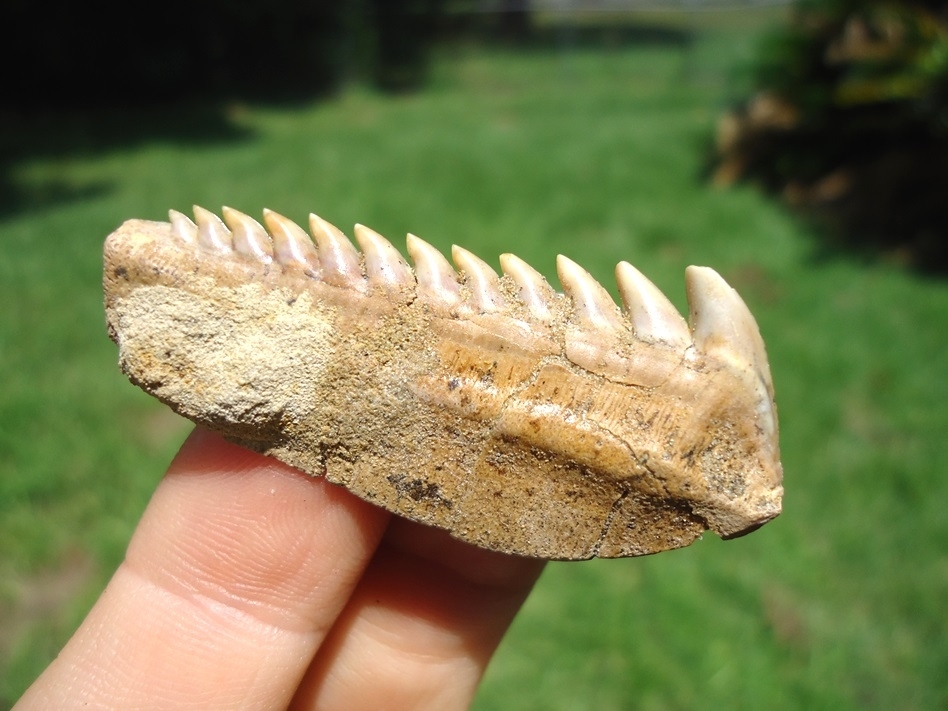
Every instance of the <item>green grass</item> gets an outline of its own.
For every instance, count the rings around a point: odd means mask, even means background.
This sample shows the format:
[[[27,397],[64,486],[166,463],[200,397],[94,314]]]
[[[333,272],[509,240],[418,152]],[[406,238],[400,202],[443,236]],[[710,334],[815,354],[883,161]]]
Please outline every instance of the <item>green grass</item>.
[[[512,250],[552,276],[555,253],[565,252],[611,286],[611,268],[620,258],[634,262],[683,308],[683,268],[690,263],[714,265],[740,291],[756,314],[768,345],[778,396],[787,491],[783,516],[747,538],[724,543],[709,535],[689,549],[645,559],[550,565],[488,673],[477,709],[933,709],[948,706],[948,484],[944,472],[948,455],[948,286],[888,266],[840,256],[817,256],[812,234],[752,189],[713,191],[700,181],[702,146],[726,97],[734,95],[727,68],[748,56],[753,37],[744,29],[730,33],[719,23],[690,49],[658,46],[545,54],[455,53],[439,61],[431,88],[416,96],[388,98],[353,89],[332,101],[288,109],[230,105],[220,135],[185,141],[196,114],[184,111],[161,116],[162,131],[137,135],[135,115],[119,117],[104,135],[89,122],[26,135],[39,153],[16,164],[12,177],[24,200],[0,216],[0,299],[0,552],[0,708],[14,700],[55,654],[108,579],[156,482],[188,428],[123,379],[104,328],[99,285],[101,240],[126,217],[162,219],[167,209],[227,204],[255,214],[265,205],[301,221],[311,209],[344,228],[359,220],[398,240],[409,229],[444,249],[455,241],[488,258]]]

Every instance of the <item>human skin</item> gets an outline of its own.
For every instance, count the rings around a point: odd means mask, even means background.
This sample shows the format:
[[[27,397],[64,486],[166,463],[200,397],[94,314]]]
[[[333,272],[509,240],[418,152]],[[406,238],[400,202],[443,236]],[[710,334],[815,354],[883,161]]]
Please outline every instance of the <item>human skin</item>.
[[[544,562],[477,549],[449,537],[445,532],[394,517],[331,484],[234,445],[209,432],[197,429],[183,446],[156,491],[135,532],[125,558],[95,606],[60,654],[23,696],[14,709],[88,708],[339,709],[463,709],[470,704],[488,661],[542,569]]]

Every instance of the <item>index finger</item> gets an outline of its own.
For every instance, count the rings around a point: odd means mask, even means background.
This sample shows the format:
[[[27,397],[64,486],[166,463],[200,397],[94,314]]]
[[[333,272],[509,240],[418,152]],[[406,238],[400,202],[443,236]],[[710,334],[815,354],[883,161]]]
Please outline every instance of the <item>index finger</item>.
[[[321,479],[314,479],[276,461],[228,443],[216,435],[198,430],[185,443],[154,495],[132,539],[127,554],[98,602],[63,651],[20,700],[17,708],[65,708],[87,703],[97,708],[283,708],[289,703],[304,671],[356,585],[385,528],[389,515]]]

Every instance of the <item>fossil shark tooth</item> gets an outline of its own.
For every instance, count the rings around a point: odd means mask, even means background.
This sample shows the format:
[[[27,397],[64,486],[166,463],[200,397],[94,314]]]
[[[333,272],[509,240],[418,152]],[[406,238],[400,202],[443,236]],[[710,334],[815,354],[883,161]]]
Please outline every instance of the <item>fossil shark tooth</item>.
[[[587,271],[565,256],[559,255],[557,259],[557,272],[566,294],[572,299],[575,315],[579,323],[591,329],[602,331],[621,331],[625,326],[617,306],[607,291]]]
[[[366,274],[370,285],[389,290],[415,286],[415,278],[407,262],[393,245],[385,238],[373,230],[360,224],[356,224],[354,228],[355,238],[364,257]]]
[[[502,310],[506,304],[499,287],[499,278],[495,271],[484,261],[469,251],[456,245],[452,245],[452,259],[458,267],[467,277],[467,282],[475,309],[483,314]]]
[[[432,305],[449,311],[461,302],[459,286],[456,273],[446,258],[434,247],[415,235],[408,233],[406,241],[407,250],[414,263],[419,295],[427,296],[428,302]]]
[[[526,262],[515,255],[510,253],[505,253],[500,255],[499,259],[503,273],[513,279],[520,289],[520,298],[534,320],[543,323],[550,322],[554,318],[550,305],[556,295],[554,290],[540,273]]]
[[[649,554],[689,545],[708,529],[727,539],[748,533],[780,514],[783,493],[776,408],[764,346],[754,320],[737,294],[713,270],[690,266],[686,273],[691,331],[661,293],[631,266],[620,264],[616,273],[624,311],[587,271],[562,256],[556,265],[566,294],[557,294],[536,270],[511,254],[501,256],[502,277],[462,247],[451,250],[463,280],[438,250],[412,235],[407,240],[418,278],[401,255],[385,238],[358,224],[354,231],[361,258],[341,232],[318,218],[311,219],[316,244],[297,225],[269,211],[263,214],[281,270],[264,263],[268,241],[250,218],[225,207],[233,236],[198,209],[195,224],[170,212],[168,223],[129,219],[105,240],[103,278],[108,331],[118,345],[121,369],[137,384],[183,415],[233,441],[339,485],[370,502],[481,547],[518,555],[571,560]]]
[[[308,234],[297,224],[285,217],[269,209],[264,209],[264,222],[272,238],[275,259],[282,264],[289,266],[299,266],[312,275],[319,275],[320,271],[319,257],[316,248]]]
[[[196,224],[188,217],[182,213],[172,209],[169,212],[169,220],[172,226],[172,232],[187,244],[197,244],[198,238],[198,229]]]
[[[215,251],[228,252],[233,249],[231,232],[217,215],[199,206],[195,205],[193,209],[198,230],[198,245]]]
[[[273,247],[271,239],[265,228],[250,216],[224,205],[222,212],[224,222],[232,231],[233,247],[236,252],[252,257],[261,262],[268,263],[273,260]]]
[[[755,319],[741,298],[716,271],[708,267],[690,266],[686,270],[686,289],[690,310],[690,323],[695,346],[702,352],[715,355],[750,368],[758,375],[772,397],[773,384],[764,344]]]
[[[350,241],[338,228],[314,214],[311,213],[309,219],[310,229],[316,243],[322,272],[322,279],[328,283],[338,286],[355,288],[361,291],[367,290],[367,282],[363,276],[358,253]]]
[[[622,261],[616,266],[616,277],[619,290],[626,314],[630,321],[637,337],[650,342],[662,341],[672,346],[683,350],[691,345],[692,340],[688,325],[676,308],[660,290],[638,270],[628,262]]]

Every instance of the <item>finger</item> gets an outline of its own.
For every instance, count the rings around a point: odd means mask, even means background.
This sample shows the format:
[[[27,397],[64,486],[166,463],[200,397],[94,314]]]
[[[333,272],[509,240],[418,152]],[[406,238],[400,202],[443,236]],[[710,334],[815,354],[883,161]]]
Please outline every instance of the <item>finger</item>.
[[[362,580],[307,673],[291,708],[357,711],[382,708],[447,710],[468,708],[491,655],[542,570],[543,562],[485,551],[452,539],[444,532],[395,519]]]
[[[285,708],[311,659],[358,581],[387,523],[388,515],[320,479],[312,479],[282,464],[230,444],[215,435],[198,431],[189,438],[158,488],[132,540],[125,559],[94,608],[64,650],[21,700],[23,708],[76,708],[84,703],[99,708]]]

